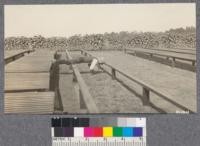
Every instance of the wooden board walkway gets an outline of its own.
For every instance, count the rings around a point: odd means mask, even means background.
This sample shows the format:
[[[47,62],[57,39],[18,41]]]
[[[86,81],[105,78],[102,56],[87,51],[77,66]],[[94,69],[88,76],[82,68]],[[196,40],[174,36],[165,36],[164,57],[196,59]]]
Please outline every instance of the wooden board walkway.
[[[195,112],[197,109],[196,101],[197,97],[196,92],[196,73],[170,67],[171,66],[166,66],[159,63],[147,60],[137,57],[126,54],[122,52],[115,52],[117,51],[109,52],[97,52],[91,51],[89,53],[96,57],[104,57],[104,61],[108,64],[121,71],[125,73],[129,76],[134,78],[135,77],[140,80],[146,83],[147,83],[159,91],[167,95],[170,95],[171,100],[175,101],[180,104]]]
[[[27,54],[34,52],[36,50],[11,50],[13,51],[9,50],[11,51],[5,51],[4,62],[5,66],[6,65],[14,61],[16,61],[16,60],[21,58]]]
[[[6,73],[5,76],[5,92],[18,91],[25,91],[29,90],[36,91],[44,90],[48,90],[49,86],[49,74],[47,73]]]
[[[54,97],[54,93],[50,92],[49,91],[49,71],[51,63],[53,59],[53,57],[54,51],[47,52],[46,50],[39,50],[37,51],[29,54],[16,61],[12,62],[5,66],[5,104],[5,110],[7,113],[18,112],[22,112],[27,113],[25,112],[32,113],[53,113],[54,109]],[[15,106],[12,105],[14,104]]]
[[[42,114],[53,113],[54,109],[54,98],[51,97],[54,97],[54,93],[52,92],[23,92],[21,93],[6,93],[5,96],[4,112],[7,113],[27,113],[38,114]]]
[[[53,57],[54,51],[46,52],[48,51],[37,51],[32,53],[28,55],[27,55],[22,58],[11,63],[5,67],[5,72],[14,72],[21,73],[19,72],[29,73],[49,72],[49,71]]]

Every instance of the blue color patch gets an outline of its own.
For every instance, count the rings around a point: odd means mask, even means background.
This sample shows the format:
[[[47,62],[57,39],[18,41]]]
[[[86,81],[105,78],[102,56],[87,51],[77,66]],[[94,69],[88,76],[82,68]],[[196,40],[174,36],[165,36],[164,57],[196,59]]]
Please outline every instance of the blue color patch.
[[[133,135],[133,128],[129,127],[123,127],[123,137],[132,137]]]
[[[134,127],[133,130],[133,137],[142,137],[143,135],[143,128],[141,127]]]

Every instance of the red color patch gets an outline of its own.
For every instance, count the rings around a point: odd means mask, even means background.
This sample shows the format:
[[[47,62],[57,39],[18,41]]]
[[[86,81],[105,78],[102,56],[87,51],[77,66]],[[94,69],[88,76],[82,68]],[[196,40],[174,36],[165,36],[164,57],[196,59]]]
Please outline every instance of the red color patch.
[[[93,128],[93,136],[96,137],[103,137],[103,128],[98,127],[94,127],[96,128]]]

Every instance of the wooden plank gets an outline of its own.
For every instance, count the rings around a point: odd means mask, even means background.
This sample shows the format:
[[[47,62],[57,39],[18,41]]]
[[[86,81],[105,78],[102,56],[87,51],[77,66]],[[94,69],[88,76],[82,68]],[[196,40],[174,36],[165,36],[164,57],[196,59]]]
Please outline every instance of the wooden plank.
[[[53,60],[53,51],[48,52],[41,50],[43,51],[38,50],[40,51],[37,51],[25,56],[24,57],[9,64],[5,66],[5,72],[38,72],[49,72],[50,67]]]
[[[155,50],[161,52],[171,52],[181,54],[185,54],[196,55],[196,49],[178,49],[172,48],[174,49],[163,48],[159,49],[151,48],[143,48],[141,49],[150,50]]]
[[[49,87],[49,74],[47,73],[15,73],[6,73],[5,76],[5,91],[20,90],[24,90],[41,89],[48,89]]]
[[[33,53],[29,54],[22,58],[5,66],[5,113],[31,113],[42,114],[53,113],[54,111],[54,92],[47,92],[49,88],[49,71],[51,63],[51,61],[53,57],[53,53],[49,53],[45,51],[38,51]],[[42,90],[44,92],[36,92]]]
[[[144,101],[144,105],[149,105],[150,103],[150,93],[148,89],[144,87],[143,88],[143,95]]]
[[[72,80],[72,75],[67,75],[61,74],[63,75],[60,75],[59,89],[60,89],[61,96],[63,107],[63,112],[66,113],[78,113],[80,110],[80,104],[78,100],[76,99],[78,98],[74,88],[74,85],[75,87],[77,83],[74,83]],[[62,67],[66,67],[68,66],[64,66]]]
[[[73,82],[73,72],[68,65],[62,64],[63,65],[59,65],[60,74],[59,77],[59,88],[61,96],[62,103],[63,107],[63,113],[80,113],[80,106],[79,97],[75,89],[76,86],[78,86],[77,83]],[[66,58],[66,53],[64,52],[57,52],[61,55],[61,59],[65,60]],[[64,73],[68,72],[71,74],[66,74]]]
[[[79,85],[80,91],[82,94],[83,99],[86,106],[90,114],[91,113],[99,113],[99,111],[95,102],[94,101],[93,97],[91,95],[87,86],[80,73],[76,65],[72,65],[72,67],[74,74],[76,77],[77,81]],[[72,59],[72,58],[67,50],[66,51],[67,58]]]
[[[196,63],[196,55],[188,54],[182,54],[171,52],[166,52],[155,50],[151,50],[139,48],[135,48],[133,49],[127,49],[127,51],[134,51],[134,53],[143,53],[152,54],[154,55],[167,57],[174,58],[186,61],[195,61]]]
[[[196,55],[196,49],[193,48],[189,49],[183,49],[167,48],[158,48],[160,49],[152,48],[143,48],[141,49],[150,50],[155,50],[163,52],[170,52],[174,53],[185,54]],[[105,51],[103,52],[107,52],[111,51],[109,52],[116,51],[124,51],[126,52],[128,48],[126,49],[113,49],[109,48],[109,49],[98,50],[90,49],[84,49],[85,51],[98,52]],[[72,51],[81,51],[77,49],[78,50],[69,50]],[[136,48],[139,49],[141,48]]]
[[[35,114],[53,113],[54,111],[54,92],[21,92],[19,93],[5,93],[4,103],[5,108],[4,109],[5,113],[37,113]]]
[[[32,52],[34,52],[34,50],[21,50],[17,51],[11,51],[9,54],[8,52],[4,60],[4,64],[6,65],[12,62],[17,60],[18,59],[19,59],[24,56],[25,56],[26,53],[28,53],[28,54]]]
[[[24,51],[25,50],[8,50],[6,51],[5,51],[4,55],[4,59],[8,58],[15,55],[20,53]]]

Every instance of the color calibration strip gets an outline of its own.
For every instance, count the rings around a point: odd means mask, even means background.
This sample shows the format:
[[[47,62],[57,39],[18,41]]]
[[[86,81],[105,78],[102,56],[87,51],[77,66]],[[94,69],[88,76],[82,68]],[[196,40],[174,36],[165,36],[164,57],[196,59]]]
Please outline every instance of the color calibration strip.
[[[146,118],[122,118],[124,117],[116,118],[78,118],[74,117],[76,118],[52,118],[52,145],[55,146],[102,146],[106,145],[109,146],[126,146],[146,146]]]
[[[142,137],[143,135],[143,128],[141,127],[55,127],[53,133],[55,134],[52,136],[57,137]]]

